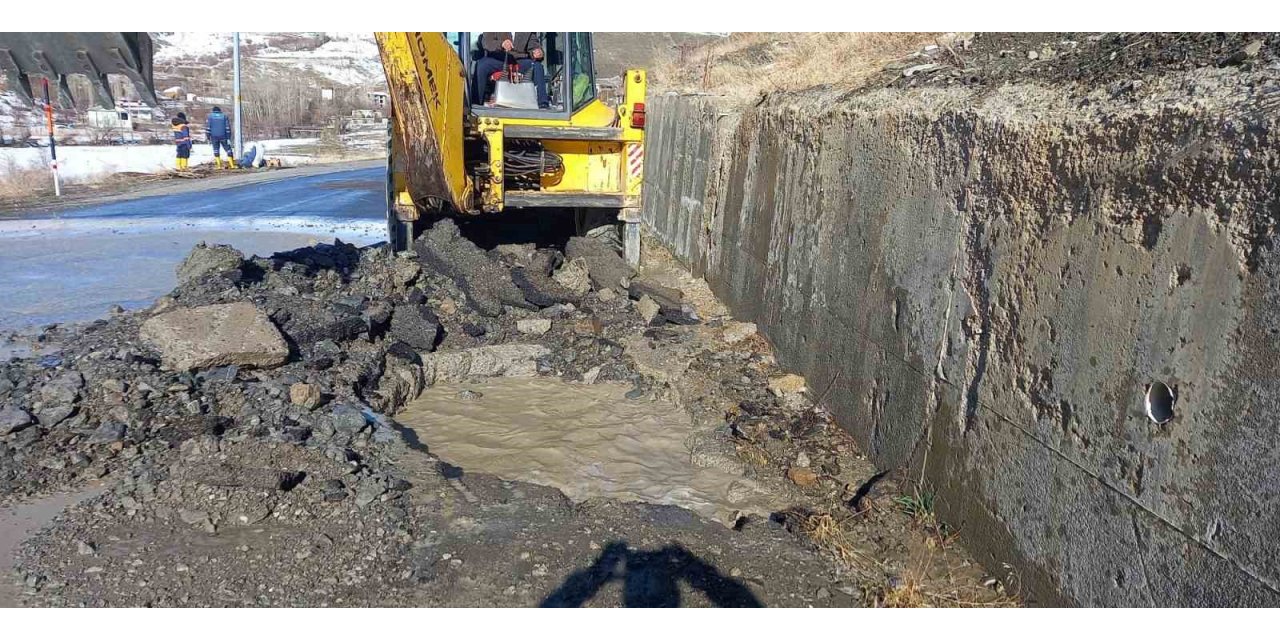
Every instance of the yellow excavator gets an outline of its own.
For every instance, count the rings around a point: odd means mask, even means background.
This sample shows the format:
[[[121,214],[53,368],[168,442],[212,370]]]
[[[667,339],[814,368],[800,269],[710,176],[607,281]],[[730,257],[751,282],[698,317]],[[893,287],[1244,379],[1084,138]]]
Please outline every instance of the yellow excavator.
[[[646,75],[642,70],[627,70],[622,78],[621,101],[615,108],[605,104],[597,94],[591,33],[537,33],[543,49],[550,108],[492,105],[471,94],[477,63],[486,55],[476,32],[376,33],[393,107],[388,176],[389,206],[388,221],[392,243],[400,248],[412,241],[425,214],[433,212],[500,212],[510,208],[587,209],[614,211],[621,224],[624,255],[633,265],[639,262],[640,201],[643,176]]]
[[[646,75],[642,70],[627,70],[623,76],[616,107],[607,104],[598,96],[591,33],[582,32],[538,32],[550,105],[543,109],[537,105],[491,104],[471,94],[472,77],[485,54],[477,32],[382,32],[375,34],[389,89],[392,121],[387,170],[387,213],[389,240],[398,250],[407,247],[433,215],[497,213],[512,209],[538,209],[557,216],[573,210],[583,221],[591,211],[606,211],[620,223],[624,255],[633,266],[639,262],[639,224],[643,178]],[[98,103],[114,105],[106,79],[108,74],[123,74],[133,81],[144,101],[154,104],[151,39],[144,33],[0,33],[0,70],[23,99],[33,100],[29,75],[43,76],[57,83],[60,103],[71,100],[65,77],[80,74],[94,81]],[[518,85],[528,81],[513,70],[497,81]]]

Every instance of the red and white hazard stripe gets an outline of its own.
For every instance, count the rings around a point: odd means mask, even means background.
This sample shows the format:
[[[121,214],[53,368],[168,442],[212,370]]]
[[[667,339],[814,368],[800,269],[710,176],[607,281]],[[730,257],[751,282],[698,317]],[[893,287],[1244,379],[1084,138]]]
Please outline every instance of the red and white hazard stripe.
[[[628,160],[629,174],[633,177],[640,177],[643,167],[644,152],[642,144],[634,144],[629,146],[628,151]]]

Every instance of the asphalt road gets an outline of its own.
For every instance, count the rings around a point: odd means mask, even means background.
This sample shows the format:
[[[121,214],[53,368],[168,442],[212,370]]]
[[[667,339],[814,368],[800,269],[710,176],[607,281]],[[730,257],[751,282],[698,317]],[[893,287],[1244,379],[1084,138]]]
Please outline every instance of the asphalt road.
[[[198,241],[231,244],[247,254],[265,255],[314,242],[330,242],[335,238],[363,245],[383,240],[385,233],[384,169],[379,164],[366,162],[353,169],[347,166],[312,167],[294,174],[281,172],[280,177],[249,174],[237,179],[210,181],[207,188],[189,181],[146,197],[113,196],[107,200],[60,210],[41,209],[10,214],[0,221],[0,330],[18,330],[55,322],[77,322],[102,317],[114,303],[129,308],[145,307],[175,286],[174,268]]]

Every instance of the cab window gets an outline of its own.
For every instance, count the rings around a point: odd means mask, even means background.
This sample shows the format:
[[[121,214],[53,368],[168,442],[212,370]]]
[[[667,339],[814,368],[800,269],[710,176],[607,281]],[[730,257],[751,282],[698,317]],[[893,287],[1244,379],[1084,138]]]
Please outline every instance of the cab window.
[[[592,56],[591,32],[574,32],[569,35],[573,42],[569,50],[573,60],[571,66],[573,76],[570,86],[572,109],[576,111],[584,106],[596,97],[596,90],[594,80],[594,68]]]

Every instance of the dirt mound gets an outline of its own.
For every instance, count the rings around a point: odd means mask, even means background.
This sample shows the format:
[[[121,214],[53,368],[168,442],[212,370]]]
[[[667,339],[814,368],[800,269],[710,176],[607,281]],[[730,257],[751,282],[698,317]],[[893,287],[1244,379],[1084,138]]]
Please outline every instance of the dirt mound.
[[[1029,81],[1054,84],[1076,83],[1089,88],[1117,83],[1131,83],[1153,75],[1203,68],[1233,67],[1245,71],[1280,70],[1280,33],[984,33],[946,34],[920,51],[892,63],[874,84],[897,86],[916,86],[961,84],[990,86]]]
[[[783,373],[759,338],[739,336],[721,317],[681,324],[642,318],[636,303],[612,289],[585,292],[576,303],[528,304],[510,278],[522,269],[542,276],[565,258],[555,251],[500,247],[486,253],[452,231],[419,246],[433,256],[335,242],[241,261],[236,269],[197,269],[151,309],[117,315],[82,328],[50,326],[40,333],[46,352],[0,363],[0,500],[9,501],[102,480],[109,490],[67,514],[21,549],[16,576],[27,603],[49,605],[177,606],[623,603],[634,589],[611,579],[597,584],[573,568],[625,563],[629,577],[659,571],[653,602],[707,604],[847,605],[863,602],[918,566],[911,541],[923,535],[912,519],[886,502],[873,510],[860,488],[877,475],[844,433],[799,392],[771,393],[767,381]],[[668,398],[687,411],[696,431],[688,440],[692,464],[736,472],[806,514],[839,515],[839,526],[787,525],[794,516],[728,518],[738,532],[678,508],[592,499],[575,506],[553,489],[485,476],[444,463],[395,419],[396,411],[436,382],[515,373],[589,384],[612,382],[630,398]],[[167,370],[157,349],[139,340],[140,326],[154,317],[214,305],[240,305],[262,314],[287,339],[287,360],[278,367],[200,366],[191,371]],[[999,600],[955,547],[939,548],[928,583],[943,591]],[[924,535],[944,547],[949,540],[933,529]],[[495,281],[511,302],[487,289]],[[522,333],[531,320],[546,331]]]

